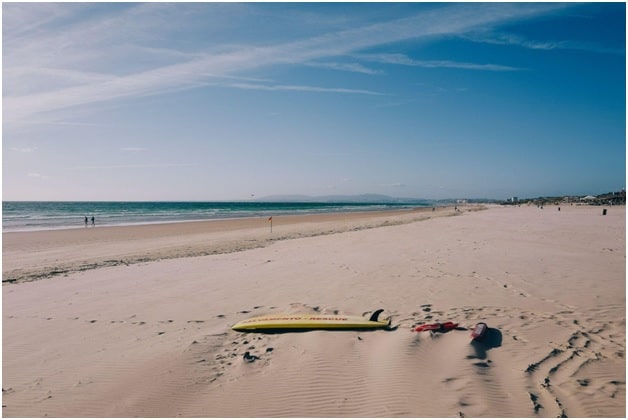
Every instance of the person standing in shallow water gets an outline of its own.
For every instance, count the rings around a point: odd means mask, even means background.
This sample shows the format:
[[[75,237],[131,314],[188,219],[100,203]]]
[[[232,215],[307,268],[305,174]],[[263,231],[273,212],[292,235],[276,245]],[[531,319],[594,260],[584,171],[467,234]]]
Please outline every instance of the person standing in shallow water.
[[[85,227],[89,226],[88,225],[88,218],[86,215],[84,218]]]
[[[91,218],[91,222],[92,226],[95,226],[95,218],[93,215]]]

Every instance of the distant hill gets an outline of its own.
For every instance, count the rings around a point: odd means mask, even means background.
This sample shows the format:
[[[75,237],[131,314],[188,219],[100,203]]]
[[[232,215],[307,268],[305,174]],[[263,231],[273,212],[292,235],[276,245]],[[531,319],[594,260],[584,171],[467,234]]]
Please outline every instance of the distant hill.
[[[363,194],[359,195],[336,195],[318,196],[296,195],[279,195],[267,196],[255,199],[255,201],[270,202],[310,202],[335,203],[339,202],[346,203],[422,203],[430,203],[434,200],[419,199],[415,198],[399,198],[378,194]]]

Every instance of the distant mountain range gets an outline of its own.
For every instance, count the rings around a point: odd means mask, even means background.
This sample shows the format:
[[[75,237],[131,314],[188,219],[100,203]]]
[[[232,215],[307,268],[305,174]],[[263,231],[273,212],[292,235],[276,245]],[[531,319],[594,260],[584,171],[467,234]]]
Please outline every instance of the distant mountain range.
[[[305,202],[336,203],[340,202],[345,203],[425,203],[430,203],[437,202],[434,200],[412,198],[400,198],[377,194],[361,194],[359,195],[334,195],[318,196],[296,195],[275,195],[262,197],[253,199],[256,201],[269,202]]]

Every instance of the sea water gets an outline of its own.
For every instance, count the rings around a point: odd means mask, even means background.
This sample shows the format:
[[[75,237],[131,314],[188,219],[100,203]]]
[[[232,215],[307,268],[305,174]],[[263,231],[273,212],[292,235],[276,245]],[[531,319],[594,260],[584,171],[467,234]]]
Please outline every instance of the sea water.
[[[431,204],[425,202],[405,203],[388,202],[384,203],[300,202],[258,202],[254,201],[240,202],[16,202],[6,201],[2,207],[2,232],[63,229],[84,227],[86,216],[91,227],[93,217],[96,226],[116,226],[191,221],[306,214],[313,214],[343,212],[370,211],[424,207]]]

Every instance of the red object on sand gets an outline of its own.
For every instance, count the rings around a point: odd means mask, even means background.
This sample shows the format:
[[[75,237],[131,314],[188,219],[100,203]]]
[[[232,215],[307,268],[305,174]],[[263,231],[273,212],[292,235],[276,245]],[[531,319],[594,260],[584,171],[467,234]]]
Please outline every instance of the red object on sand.
[[[440,323],[437,323],[433,324],[424,324],[420,326],[418,326],[413,330],[416,332],[428,331],[433,330],[438,330],[441,328],[441,324]]]
[[[444,323],[425,324],[418,326],[414,329],[415,332],[430,331],[447,331],[456,328],[459,324],[448,321]]]
[[[444,330],[449,330],[454,329],[458,327],[458,323],[454,323],[454,322],[449,321],[442,324],[441,325],[441,329]]]
[[[472,340],[476,340],[482,338],[486,333],[488,329],[487,323],[481,322],[475,325],[475,327],[471,334],[471,336]]]

